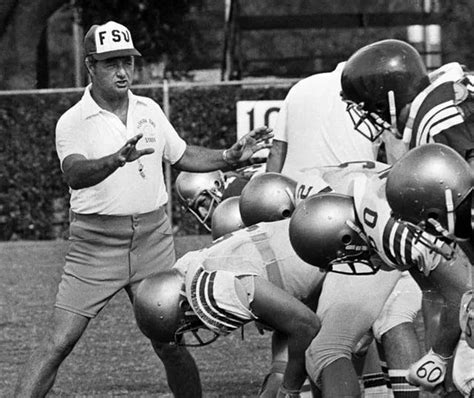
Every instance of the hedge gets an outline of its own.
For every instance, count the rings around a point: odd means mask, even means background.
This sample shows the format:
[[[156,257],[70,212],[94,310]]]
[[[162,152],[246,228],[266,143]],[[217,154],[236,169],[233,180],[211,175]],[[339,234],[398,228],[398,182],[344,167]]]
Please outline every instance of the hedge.
[[[68,188],[62,176],[54,144],[54,132],[56,123],[60,115],[80,99],[82,93],[63,93],[43,94],[20,94],[0,96],[0,240],[21,239],[50,239],[67,236]],[[178,87],[170,88],[170,120],[182,137],[189,143],[215,148],[222,148],[232,144],[236,136],[236,102],[240,100],[259,100],[284,99],[290,85],[274,87],[246,87],[234,85],[229,86],[195,87]],[[182,211],[173,193],[173,223],[177,234],[193,234],[203,232],[191,216]],[[150,96],[162,105],[163,98],[161,88],[134,89],[135,94]],[[172,171],[172,182],[178,173]]]

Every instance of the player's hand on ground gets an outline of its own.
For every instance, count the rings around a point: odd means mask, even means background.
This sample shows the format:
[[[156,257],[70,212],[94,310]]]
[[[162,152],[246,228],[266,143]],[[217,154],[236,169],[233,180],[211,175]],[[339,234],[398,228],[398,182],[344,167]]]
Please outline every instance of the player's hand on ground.
[[[226,152],[227,159],[231,163],[243,162],[247,160],[256,152],[262,149],[271,147],[271,143],[267,141],[273,137],[273,129],[263,126],[253,130],[244,136],[231,146]]]
[[[123,166],[125,163],[134,161],[142,156],[154,153],[154,149],[152,148],[137,149],[136,145],[143,135],[142,134],[138,134],[127,141],[123,147],[116,153],[120,166]]]

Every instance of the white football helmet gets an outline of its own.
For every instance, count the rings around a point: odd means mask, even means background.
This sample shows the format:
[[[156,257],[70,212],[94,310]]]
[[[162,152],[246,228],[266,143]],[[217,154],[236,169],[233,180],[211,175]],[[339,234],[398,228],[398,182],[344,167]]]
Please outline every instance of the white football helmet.
[[[189,210],[204,227],[211,232],[211,220],[213,211],[221,201],[222,195],[225,185],[225,181],[223,173],[218,170],[213,172],[200,173],[182,172],[176,177],[175,187],[179,200],[186,210]]]
[[[269,172],[254,176],[247,184],[242,191],[239,204],[241,217],[246,226],[250,226],[260,222],[268,222],[280,220],[290,217],[295,207],[295,192],[297,183],[292,179],[279,173]]]
[[[185,295],[184,278],[177,268],[159,272],[143,280],[139,285],[134,299],[133,308],[138,327],[144,335],[153,341],[164,343],[175,343],[179,345],[197,346],[206,345],[214,341],[219,337],[214,333],[199,333],[200,330],[208,330],[191,308]],[[188,332],[192,333],[197,344],[186,343],[182,336]]]
[[[245,227],[240,214],[239,205],[239,199],[238,195],[233,197],[230,197],[222,201],[215,209],[212,218],[211,227],[211,233],[214,240],[222,236],[242,228]]]
[[[438,247],[428,239],[424,239],[423,230],[436,238],[447,240],[448,245],[457,240],[472,240],[471,210],[471,200],[473,188],[473,178],[469,164],[454,149],[442,144],[431,143],[419,146],[411,150],[392,166],[388,174],[386,186],[386,196],[394,217],[412,230],[421,242],[436,252]],[[442,250],[441,254],[446,255]]]
[[[300,203],[295,210],[290,220],[289,231],[290,242],[297,255],[304,261],[325,271],[354,275],[373,274],[378,271],[380,264],[370,261],[371,251],[370,246],[357,218],[352,197],[335,193],[321,193],[309,197]]]

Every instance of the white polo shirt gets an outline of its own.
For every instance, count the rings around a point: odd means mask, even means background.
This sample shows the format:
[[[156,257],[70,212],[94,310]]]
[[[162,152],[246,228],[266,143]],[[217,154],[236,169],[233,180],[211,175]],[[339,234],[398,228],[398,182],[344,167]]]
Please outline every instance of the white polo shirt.
[[[168,198],[164,181],[162,164],[163,160],[173,164],[180,159],[186,148],[186,143],[179,136],[157,103],[149,98],[135,95],[129,90],[129,105],[127,117],[127,126],[114,114],[99,107],[91,97],[89,84],[80,101],[62,115],[56,126],[56,148],[61,165],[64,159],[70,154],[80,154],[89,159],[97,159],[111,154],[119,150],[127,140],[140,133],[144,134],[137,146],[138,150],[148,147],[154,148],[155,153],[141,157],[138,161],[130,162],[119,168],[103,181],[91,187],[76,190],[72,188],[70,203],[72,212],[86,214],[123,215],[139,214],[155,210],[167,202]],[[140,161],[143,167],[143,177],[140,172]]]
[[[354,129],[353,123],[346,111],[346,105],[342,100],[340,96],[341,87],[340,80],[344,63],[340,63],[333,72],[316,74],[302,80],[291,88],[280,110],[274,130],[274,138],[288,143],[287,154],[282,173],[294,178],[299,174],[299,170],[307,168],[329,165],[337,165],[345,162],[359,160],[375,160],[376,154],[378,148]]]

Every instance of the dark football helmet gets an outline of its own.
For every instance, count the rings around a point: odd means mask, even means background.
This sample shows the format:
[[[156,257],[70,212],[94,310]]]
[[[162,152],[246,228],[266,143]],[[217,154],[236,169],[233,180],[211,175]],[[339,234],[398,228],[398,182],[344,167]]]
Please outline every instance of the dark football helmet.
[[[240,214],[239,205],[239,196],[233,196],[235,197],[230,197],[222,201],[216,208],[212,216],[211,229],[212,238],[217,239],[222,236],[245,227]]]
[[[133,305],[135,317],[139,328],[144,335],[153,341],[164,343],[175,343],[179,345],[206,345],[218,338],[213,332],[210,339],[208,332],[205,339],[198,334],[199,329],[207,329],[191,309],[184,292],[184,279],[178,270],[172,269],[165,271],[159,272],[143,280],[138,286]],[[186,343],[183,337],[186,332],[191,332],[199,343],[196,344]]]
[[[469,164],[454,150],[446,145],[433,143],[423,145],[412,149],[393,165],[388,174],[386,186],[386,196],[394,217],[406,225],[422,239],[423,230],[437,238],[443,239],[449,242],[470,239],[472,234],[471,219],[471,199],[473,187],[473,178]],[[429,240],[423,239],[423,243],[436,250]]]
[[[309,197],[297,206],[291,218],[289,228],[289,235],[291,244],[296,253],[302,260],[327,272],[333,272],[354,275],[374,274],[379,268],[379,262],[370,261],[371,251],[367,237],[363,233],[356,215],[352,197],[335,193],[321,193]]]
[[[246,185],[241,192],[239,205],[241,217],[246,226],[250,226],[260,222],[269,222],[284,219],[290,217],[295,207],[295,196],[296,182],[290,178],[279,173],[269,172],[254,176]]]
[[[397,119],[402,109],[414,99],[423,89],[429,85],[429,78],[421,56],[414,47],[403,41],[390,39],[379,41],[361,48],[350,57],[343,68],[341,79],[342,96],[348,105],[347,110],[355,125],[355,129],[374,142],[387,129],[400,138],[397,127]],[[367,120],[377,128],[377,133],[367,136],[359,127]]]
[[[211,231],[211,222],[212,214],[216,206],[220,203],[225,183],[223,172],[218,171],[201,173],[182,172],[176,177],[175,187],[178,197],[182,205],[193,214],[200,223],[209,231]]]

